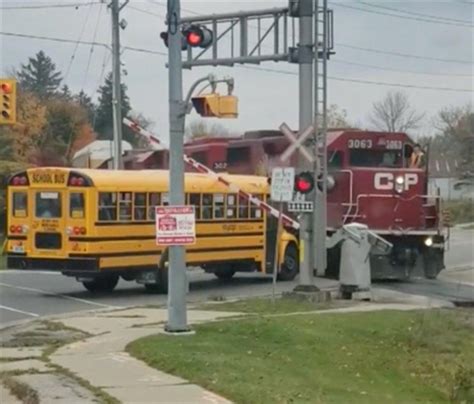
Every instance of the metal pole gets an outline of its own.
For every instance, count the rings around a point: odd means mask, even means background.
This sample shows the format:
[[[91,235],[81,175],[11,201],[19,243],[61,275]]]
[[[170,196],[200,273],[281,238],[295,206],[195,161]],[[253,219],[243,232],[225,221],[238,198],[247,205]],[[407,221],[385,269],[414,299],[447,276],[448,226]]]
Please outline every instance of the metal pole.
[[[183,100],[181,45],[180,14],[180,0],[168,0],[168,11],[167,15],[168,31],[169,59],[168,58],[169,89],[170,149],[169,154],[170,162],[169,167],[170,205],[184,205],[184,163],[183,159],[184,147],[185,106]],[[181,332],[188,331],[186,304],[187,282],[186,275],[185,252],[184,246],[172,246],[169,250],[168,293],[168,321],[165,328],[169,332]]]
[[[114,169],[123,169],[122,152],[122,123],[121,108],[122,104],[121,95],[121,82],[120,71],[121,67],[120,60],[120,37],[119,16],[121,7],[119,5],[119,0],[112,0],[110,7],[111,7],[112,25],[112,48],[113,64],[112,75],[113,81],[112,96],[113,118],[113,135],[114,143],[113,166]]]
[[[298,47],[299,69],[299,128],[300,132],[304,130],[313,123],[313,25],[313,0],[300,0],[300,4],[301,14],[299,20],[299,42]],[[300,283],[295,290],[298,291],[313,291],[318,289],[314,286],[313,272],[312,231],[313,223],[312,218],[312,214],[302,213],[300,221],[300,229],[299,233],[300,241]],[[304,160],[300,157],[298,161],[298,168],[300,172],[306,168]]]
[[[314,237],[313,241],[314,245],[313,250],[315,254],[314,268],[318,276],[324,276],[327,264],[326,238],[327,230],[327,69],[328,47],[327,10],[327,0],[315,0],[315,32],[314,39],[316,50],[314,57],[315,59],[315,113],[314,117],[317,136],[316,150],[317,156],[316,174],[317,182],[322,189],[316,188],[314,203],[315,208],[314,215]]]

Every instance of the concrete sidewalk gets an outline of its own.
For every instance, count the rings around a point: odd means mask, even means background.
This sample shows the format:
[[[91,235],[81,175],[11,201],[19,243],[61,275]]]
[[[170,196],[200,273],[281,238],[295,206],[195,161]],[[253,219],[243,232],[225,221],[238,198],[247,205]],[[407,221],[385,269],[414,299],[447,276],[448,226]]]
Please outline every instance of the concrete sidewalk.
[[[230,401],[187,381],[150,367],[126,353],[125,349],[127,344],[141,337],[164,332],[163,327],[167,317],[167,309],[146,307],[91,312],[49,322],[49,328],[58,330],[63,333],[78,333],[83,336],[80,340],[64,345],[49,355],[40,348],[0,348],[0,355],[3,359],[10,358],[11,361],[0,362],[0,372],[20,370],[34,371],[15,377],[17,381],[31,386],[38,391],[39,401],[50,404],[89,403],[95,402],[104,393],[122,403],[230,403]],[[372,292],[372,302],[353,302],[350,307],[330,310],[322,310],[321,313],[359,311],[388,310],[414,310],[453,306],[448,302],[374,288]],[[229,312],[195,310],[191,308],[188,312],[188,320],[190,324],[195,324],[223,319],[241,314]],[[14,398],[6,396],[2,398],[2,403],[17,403]],[[299,315],[305,313],[288,313],[287,315]],[[177,336],[173,338],[193,338],[185,336]],[[35,335],[30,329],[29,335]]]
[[[150,367],[124,352],[127,344],[139,338],[153,334],[162,333],[167,314],[166,309],[148,308],[137,308],[66,319],[61,321],[63,325],[91,333],[93,337],[62,347],[50,356],[51,362],[70,371],[123,403],[228,403],[230,402],[198,386]],[[232,313],[191,310],[189,314],[189,324],[196,324],[236,315],[239,313]],[[176,336],[176,338],[186,338],[186,336]]]

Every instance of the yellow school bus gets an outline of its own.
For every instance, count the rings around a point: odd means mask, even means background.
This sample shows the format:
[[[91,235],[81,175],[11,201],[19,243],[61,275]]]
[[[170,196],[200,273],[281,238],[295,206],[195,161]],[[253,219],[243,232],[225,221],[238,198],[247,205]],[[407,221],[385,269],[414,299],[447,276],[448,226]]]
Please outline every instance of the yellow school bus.
[[[112,291],[120,278],[144,284],[147,290],[167,292],[167,249],[156,245],[155,224],[155,207],[169,204],[168,170],[119,171],[59,168],[29,168],[11,177],[8,186],[8,206],[6,251],[8,267],[12,269],[42,269],[59,271],[64,275],[74,277],[91,292]],[[186,247],[186,262],[189,267],[200,267],[220,278],[229,279],[238,271],[272,273],[275,251],[276,223],[260,209],[230,190],[211,176],[188,172],[185,176],[186,204],[195,206],[197,242]],[[283,280],[292,280],[298,272],[298,240],[294,234],[282,231],[277,254],[280,262],[278,277]],[[227,175],[226,180],[237,185],[242,190],[266,201],[269,189],[266,177]]]

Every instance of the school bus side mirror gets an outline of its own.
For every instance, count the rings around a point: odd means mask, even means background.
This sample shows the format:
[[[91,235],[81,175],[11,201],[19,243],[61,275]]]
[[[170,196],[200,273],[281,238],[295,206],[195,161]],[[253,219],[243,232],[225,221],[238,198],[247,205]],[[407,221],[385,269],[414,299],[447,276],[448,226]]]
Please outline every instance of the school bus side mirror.
[[[232,95],[228,95],[222,96],[217,93],[211,93],[209,94],[202,94],[192,98],[192,103],[197,113],[204,117],[231,118],[238,118],[238,98]]]

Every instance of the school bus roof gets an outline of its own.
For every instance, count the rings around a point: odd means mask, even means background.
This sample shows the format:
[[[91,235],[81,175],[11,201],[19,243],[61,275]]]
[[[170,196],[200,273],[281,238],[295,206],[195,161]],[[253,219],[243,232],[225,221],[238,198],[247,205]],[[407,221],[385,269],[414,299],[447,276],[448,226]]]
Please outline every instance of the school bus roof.
[[[45,171],[50,169],[56,171],[60,170],[67,173],[72,172],[85,175],[91,179],[94,187],[101,188],[119,188],[131,190],[135,188],[147,188],[152,189],[158,187],[167,188],[169,178],[169,174],[168,170],[114,170],[92,169],[45,167],[40,167],[26,170],[30,173],[41,171]],[[185,173],[185,186],[186,192],[204,192],[208,190],[225,192],[229,189],[212,176],[206,174],[194,173]],[[239,175],[221,174],[227,181],[236,185],[243,190],[252,193],[258,193],[267,192],[268,186],[267,178],[261,176]]]

